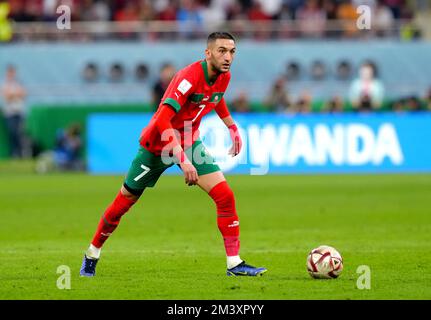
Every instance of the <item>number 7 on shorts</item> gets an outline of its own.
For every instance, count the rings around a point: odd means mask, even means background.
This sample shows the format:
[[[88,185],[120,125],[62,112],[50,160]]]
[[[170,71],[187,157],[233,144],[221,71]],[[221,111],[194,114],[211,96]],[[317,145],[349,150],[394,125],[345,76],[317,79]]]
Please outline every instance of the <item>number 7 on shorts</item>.
[[[150,171],[150,168],[142,164],[141,164],[140,168],[141,167],[144,171],[134,178],[134,181],[138,181],[140,179]]]

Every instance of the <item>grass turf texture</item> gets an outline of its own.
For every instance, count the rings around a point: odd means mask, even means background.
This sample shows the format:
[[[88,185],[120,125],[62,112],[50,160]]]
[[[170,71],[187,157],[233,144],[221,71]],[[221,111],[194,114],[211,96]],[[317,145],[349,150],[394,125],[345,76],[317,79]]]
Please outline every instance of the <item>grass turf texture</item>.
[[[215,207],[209,197],[196,187],[187,187],[180,176],[163,176],[155,188],[146,190],[141,200],[123,219],[118,229],[105,245],[95,278],[79,278],[79,271],[83,254],[92,236],[102,212],[114,197],[122,181],[122,177],[57,174],[39,176],[17,169],[16,165],[2,163],[0,167],[0,299],[431,299],[431,257],[429,253],[431,228],[431,176],[427,175],[239,176],[227,176],[236,196],[241,222],[242,257],[249,263],[267,267],[269,272],[260,278],[229,277],[225,276],[225,259],[221,237],[216,226]],[[333,245],[344,257],[344,270],[340,278],[333,280],[314,280],[308,275],[305,265],[306,256],[311,249],[323,244]],[[361,265],[368,265],[371,269],[371,290],[359,290],[356,286],[358,275],[355,270]],[[71,290],[59,290],[56,285],[59,276],[56,272],[59,265],[68,265],[71,270]]]

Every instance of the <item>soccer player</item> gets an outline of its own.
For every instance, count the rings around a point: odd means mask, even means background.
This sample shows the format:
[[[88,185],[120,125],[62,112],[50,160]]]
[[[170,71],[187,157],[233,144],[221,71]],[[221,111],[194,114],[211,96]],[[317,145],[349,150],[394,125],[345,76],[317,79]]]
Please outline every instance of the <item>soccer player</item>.
[[[131,165],[121,189],[114,200],[102,216],[93,239],[85,254],[80,272],[81,276],[94,276],[103,244],[117,227],[121,218],[138,200],[146,187],[153,187],[162,173],[175,163],[182,169],[187,186],[197,185],[214,200],[217,210],[217,224],[223,238],[227,259],[227,276],[257,276],[267,272],[266,268],[257,268],[245,263],[239,256],[240,243],[239,236],[239,219],[236,211],[234,195],[218,166],[207,151],[199,138],[199,127],[202,117],[214,109],[229,130],[233,144],[228,153],[235,157],[240,151],[242,144],[240,135],[223,97],[230,80],[230,68],[235,55],[236,48],[233,36],[224,32],[216,32],[209,35],[204,60],[195,62],[179,71],[171,81],[156,112],[147,127],[143,129],[140,138],[140,147],[136,156]]]

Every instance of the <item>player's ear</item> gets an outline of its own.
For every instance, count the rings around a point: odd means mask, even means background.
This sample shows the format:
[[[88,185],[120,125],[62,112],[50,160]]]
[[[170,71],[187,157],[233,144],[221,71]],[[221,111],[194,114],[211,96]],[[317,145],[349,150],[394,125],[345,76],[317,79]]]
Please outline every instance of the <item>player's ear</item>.
[[[211,52],[209,48],[207,47],[205,50],[205,54],[206,58],[210,58],[211,56]]]

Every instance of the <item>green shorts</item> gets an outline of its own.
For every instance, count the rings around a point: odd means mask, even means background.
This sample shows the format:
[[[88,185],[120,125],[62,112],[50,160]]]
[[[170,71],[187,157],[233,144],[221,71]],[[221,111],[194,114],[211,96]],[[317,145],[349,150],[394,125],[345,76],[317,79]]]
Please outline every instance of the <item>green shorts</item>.
[[[142,147],[140,147],[136,156],[129,169],[124,182],[125,186],[130,192],[138,194],[142,192],[146,187],[153,187],[156,183],[162,173],[168,168],[177,163],[174,158],[158,156],[154,154]],[[221,170],[218,166],[212,156],[210,155],[201,141],[199,139],[193,143],[192,147],[184,151],[196,169],[199,177],[200,176]]]

